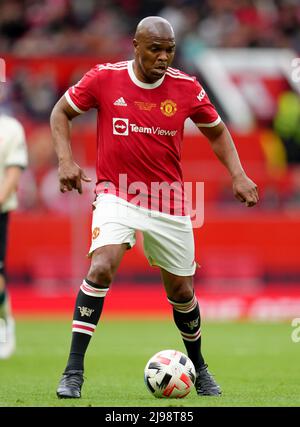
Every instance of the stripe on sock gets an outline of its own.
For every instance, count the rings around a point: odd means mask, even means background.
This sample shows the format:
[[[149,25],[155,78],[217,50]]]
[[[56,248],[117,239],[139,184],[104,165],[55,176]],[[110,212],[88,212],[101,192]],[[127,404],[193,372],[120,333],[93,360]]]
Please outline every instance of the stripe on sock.
[[[184,333],[180,331],[182,337],[185,341],[194,342],[192,341],[197,341],[198,339],[201,335],[201,329],[199,328],[196,332],[191,334],[187,333]]]
[[[91,296],[101,298],[105,297],[109,289],[110,288],[96,288],[89,285],[84,279],[80,288],[84,294]]]
[[[72,324],[72,332],[77,332],[87,334],[91,336],[92,336],[95,330],[96,326],[96,325],[90,323],[74,320]]]
[[[174,310],[175,310],[182,313],[188,313],[192,311],[196,307],[198,302],[196,297],[195,294],[194,294],[192,299],[190,301],[182,303],[175,302],[168,298],[169,303],[173,306]]]

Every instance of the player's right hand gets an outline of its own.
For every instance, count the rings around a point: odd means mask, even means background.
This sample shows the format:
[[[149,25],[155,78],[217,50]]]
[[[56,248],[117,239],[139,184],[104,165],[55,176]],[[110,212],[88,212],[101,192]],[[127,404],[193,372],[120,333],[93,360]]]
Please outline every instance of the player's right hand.
[[[60,190],[63,194],[68,191],[72,191],[74,189],[78,191],[78,193],[82,194],[82,181],[87,182],[91,182],[91,179],[85,175],[84,171],[73,161],[67,161],[63,162],[60,162],[59,166],[58,171],[60,186]]]

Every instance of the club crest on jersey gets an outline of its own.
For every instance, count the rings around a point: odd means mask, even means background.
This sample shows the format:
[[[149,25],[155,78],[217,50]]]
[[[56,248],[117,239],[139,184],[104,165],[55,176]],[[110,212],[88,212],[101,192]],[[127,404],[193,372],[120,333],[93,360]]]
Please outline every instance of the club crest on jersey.
[[[170,117],[174,115],[176,113],[177,109],[177,105],[174,101],[170,100],[166,100],[162,102],[161,101],[160,109],[163,114],[168,117]]]

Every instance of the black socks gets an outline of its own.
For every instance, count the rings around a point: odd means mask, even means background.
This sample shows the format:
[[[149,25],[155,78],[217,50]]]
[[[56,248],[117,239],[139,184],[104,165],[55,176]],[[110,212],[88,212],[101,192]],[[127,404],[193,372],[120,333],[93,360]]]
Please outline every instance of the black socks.
[[[205,362],[201,353],[201,320],[199,304],[194,294],[192,300],[182,303],[178,303],[167,298],[173,307],[173,315],[175,323],[179,330],[181,334],[188,355],[194,364],[196,369],[204,365]]]
[[[72,329],[72,339],[70,353],[67,365],[65,371],[76,370],[84,370],[84,356],[91,338],[94,332],[102,311],[105,296],[109,288],[100,288],[95,286],[98,286],[85,278],[81,286],[77,297],[74,311]]]

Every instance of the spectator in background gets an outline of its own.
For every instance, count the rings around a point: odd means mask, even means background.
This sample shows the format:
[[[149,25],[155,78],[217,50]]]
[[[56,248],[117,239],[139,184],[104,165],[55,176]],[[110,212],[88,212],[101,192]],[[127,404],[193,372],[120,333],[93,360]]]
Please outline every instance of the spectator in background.
[[[12,316],[8,294],[6,286],[5,267],[5,259],[7,244],[8,225],[10,212],[17,208],[17,196],[16,192],[21,176],[22,171],[27,165],[27,151],[24,131],[20,122],[15,119],[4,114],[0,114],[0,359],[8,358],[15,351],[15,342],[14,321]],[[0,83],[0,102],[3,89],[3,83]]]
[[[289,164],[300,163],[300,103],[299,96],[295,93],[291,91],[285,91],[279,96],[277,112],[274,118],[274,129],[276,133],[281,139],[285,147],[287,156],[287,160]]]
[[[300,52],[300,4],[298,0],[269,0],[264,2],[260,0],[201,0],[144,0],[140,2],[136,0],[107,0],[102,2],[94,0],[52,0],[30,1],[11,0],[0,2],[0,49],[2,55],[10,54],[22,57],[46,55],[50,56],[64,54],[94,55],[115,57],[126,54],[130,55],[130,40],[128,36],[133,30],[135,21],[147,15],[160,15],[170,21],[179,37],[180,44],[184,43],[188,50],[188,43],[184,41],[186,36],[191,37],[191,30],[197,36],[198,42],[208,47],[289,47]]]

